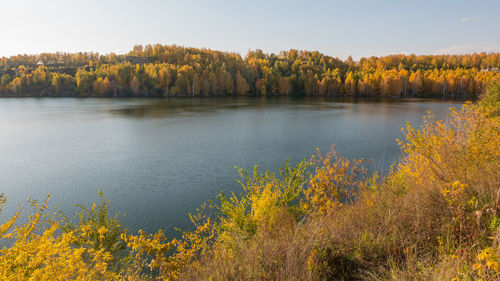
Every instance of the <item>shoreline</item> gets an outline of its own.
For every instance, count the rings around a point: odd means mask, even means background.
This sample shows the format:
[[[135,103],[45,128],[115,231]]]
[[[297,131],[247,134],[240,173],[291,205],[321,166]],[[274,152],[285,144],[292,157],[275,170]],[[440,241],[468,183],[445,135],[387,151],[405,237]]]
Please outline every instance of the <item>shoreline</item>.
[[[343,99],[348,100],[363,99],[370,100],[368,99],[393,100],[438,100],[461,101],[475,101],[479,99],[476,97],[441,97],[422,95],[424,96],[396,96],[390,95],[386,96],[380,95],[359,95],[355,96],[343,95],[335,95],[337,96],[327,95],[323,96],[317,95],[306,95],[302,94],[290,95],[258,95],[254,94],[234,95],[229,94],[225,95],[208,96],[200,95],[195,96],[189,95],[163,96],[152,95],[150,96],[130,96],[128,95],[112,97],[114,96],[98,96],[64,95],[60,96],[54,95],[36,95],[11,96],[0,95],[0,99],[12,99],[35,98],[39,99],[44,98],[52,98],[56,99],[61,98],[90,99],[178,99],[208,99],[231,98],[295,98],[331,99]]]

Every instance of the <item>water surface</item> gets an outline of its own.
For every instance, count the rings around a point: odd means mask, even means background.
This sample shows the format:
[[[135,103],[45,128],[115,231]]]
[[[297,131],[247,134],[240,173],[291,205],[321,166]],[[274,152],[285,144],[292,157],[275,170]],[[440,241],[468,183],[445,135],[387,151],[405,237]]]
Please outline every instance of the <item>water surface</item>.
[[[461,102],[426,100],[362,100],[295,98],[243,98],[121,99],[26,98],[22,99],[0,99],[0,193],[4,193],[9,201],[3,216],[13,213],[17,203],[24,201],[31,195],[41,200],[50,192],[53,206],[57,203],[64,212],[72,213],[75,203],[88,204],[98,198],[98,188],[102,187],[105,197],[111,199],[111,211],[125,213],[124,224],[134,232],[140,228],[152,233],[159,228],[168,229],[167,234],[171,234],[174,227],[189,229],[188,214],[209,199],[214,199],[219,192],[240,192],[237,173],[234,166],[250,169],[257,164],[263,169],[275,170],[283,165],[286,158],[295,163],[311,156],[317,147],[326,152],[332,144],[336,144],[337,150],[349,158],[373,158],[372,168],[384,170],[400,155],[395,139],[401,137],[400,128],[408,121],[418,125],[423,115],[430,110],[439,118],[445,118],[449,107],[461,107]]]

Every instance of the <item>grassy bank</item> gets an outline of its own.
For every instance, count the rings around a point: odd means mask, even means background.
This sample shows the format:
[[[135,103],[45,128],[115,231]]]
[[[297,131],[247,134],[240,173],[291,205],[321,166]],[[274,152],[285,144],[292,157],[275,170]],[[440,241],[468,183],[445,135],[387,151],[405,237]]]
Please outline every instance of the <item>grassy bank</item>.
[[[192,218],[194,231],[184,233],[180,239],[169,240],[161,231],[153,235],[128,233],[116,218],[108,215],[107,200],[82,210],[79,216],[69,219],[60,214],[47,212],[46,203],[31,202],[31,211],[21,211],[1,224],[0,279],[11,280],[149,280],[155,278],[169,280],[478,280],[500,280],[500,82],[491,83],[484,97],[476,104],[467,104],[459,111],[452,110],[447,121],[434,120],[429,114],[420,128],[405,127],[405,140],[399,142],[403,157],[385,177],[365,172],[362,160],[348,160],[334,151],[317,155],[293,167],[287,164],[277,173],[240,170],[243,194],[219,195],[216,201],[206,203]],[[27,224],[15,223],[23,215],[29,216]]]

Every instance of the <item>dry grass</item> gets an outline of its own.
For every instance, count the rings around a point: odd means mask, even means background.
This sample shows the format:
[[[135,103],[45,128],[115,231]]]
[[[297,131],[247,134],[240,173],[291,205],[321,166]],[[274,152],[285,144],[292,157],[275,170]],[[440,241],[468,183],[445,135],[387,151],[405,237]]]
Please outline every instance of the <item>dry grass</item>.
[[[185,280],[453,280],[474,280],[483,277],[498,280],[497,272],[492,271],[481,273],[472,268],[478,263],[477,256],[483,248],[492,247],[500,258],[498,243],[499,232],[498,223],[500,207],[500,122],[497,116],[483,113],[479,107],[467,104],[461,112],[452,112],[448,122],[436,121],[430,115],[421,129],[406,128],[407,139],[400,144],[405,156],[395,170],[383,179],[365,179],[359,182],[338,167],[345,167],[346,158],[329,157],[330,165],[322,160],[319,169],[335,169],[323,175],[322,183],[349,182],[341,188],[356,188],[355,201],[346,205],[341,197],[324,198],[330,205],[326,212],[315,212],[315,208],[309,208],[307,215],[298,221],[283,208],[272,227],[258,226],[255,234],[248,237],[231,236],[232,244],[216,243],[213,248],[203,254],[195,266],[190,266],[185,276]],[[322,188],[317,184],[318,166],[307,188]],[[345,178],[332,180],[328,176],[341,174]],[[352,167],[356,162],[349,162]]]

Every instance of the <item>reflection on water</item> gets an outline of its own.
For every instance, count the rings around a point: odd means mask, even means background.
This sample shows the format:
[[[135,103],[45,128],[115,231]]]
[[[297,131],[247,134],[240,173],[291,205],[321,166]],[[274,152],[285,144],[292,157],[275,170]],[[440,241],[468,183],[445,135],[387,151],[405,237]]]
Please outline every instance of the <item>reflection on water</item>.
[[[111,114],[137,118],[158,118],[173,117],[179,115],[195,113],[211,113],[223,110],[232,110],[245,109],[251,107],[252,110],[258,110],[267,109],[271,106],[276,107],[283,105],[298,110],[325,110],[342,109],[348,104],[399,103],[410,103],[435,102],[435,100],[417,99],[403,99],[399,100],[379,98],[372,98],[360,97],[356,98],[342,97],[335,98],[317,97],[262,97],[258,98],[238,97],[219,97],[215,98],[180,98],[158,99],[143,99],[139,100],[123,99],[121,103],[117,104],[112,108],[104,108]],[[460,103],[460,101],[443,101],[443,103]],[[117,101],[119,99],[113,99],[109,102]]]
[[[250,169],[257,163],[262,169],[277,170],[288,157],[293,164],[311,156],[317,147],[326,152],[333,143],[341,153],[350,158],[373,158],[372,168],[384,170],[398,157],[399,152],[394,140],[401,137],[400,129],[406,121],[419,124],[422,116],[430,109],[439,118],[445,117],[449,107],[460,106],[461,102],[449,102],[421,100],[345,99],[317,98],[227,98],[113,99],[0,99],[0,193],[4,193],[10,201],[4,213],[5,217],[14,211],[17,203],[23,201],[30,195],[40,199],[51,193],[51,202],[60,203],[63,211],[71,213],[74,203],[86,204],[98,198],[97,189],[101,187],[106,197],[111,199],[112,210],[126,214],[124,222],[133,232],[140,228],[150,232],[167,227],[171,236],[173,227],[189,228],[188,212],[192,211],[208,199],[213,199],[221,190],[227,193],[240,191],[234,166]]]
[[[327,110],[343,108],[346,102],[351,103],[361,102],[363,100],[349,99],[337,100],[333,103],[320,98],[307,100],[303,98],[293,99],[295,98],[275,98],[251,98],[241,97],[239,98],[204,98],[194,99],[188,98],[154,99],[144,100],[140,103],[134,103],[126,104],[118,108],[107,109],[111,114],[122,115],[137,118],[163,118],[180,114],[201,113],[209,113],[224,110],[234,110],[243,109],[251,107],[254,110],[266,109],[270,106],[278,106],[284,103],[293,103],[295,99],[299,103],[293,104],[296,109],[305,109],[314,108],[314,110]],[[369,100],[369,102],[375,102],[375,100]]]

